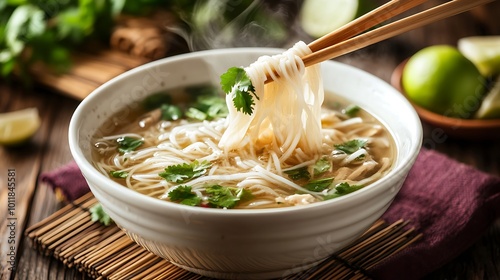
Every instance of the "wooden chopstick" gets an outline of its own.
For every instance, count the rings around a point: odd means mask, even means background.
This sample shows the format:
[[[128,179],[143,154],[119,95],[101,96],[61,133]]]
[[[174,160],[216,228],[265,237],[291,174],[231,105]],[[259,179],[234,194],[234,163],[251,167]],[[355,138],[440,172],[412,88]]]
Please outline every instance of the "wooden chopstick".
[[[405,18],[399,20],[368,32],[319,50],[303,57],[302,59],[305,65],[308,66],[330,59],[349,53],[370,45],[411,30],[431,23],[469,10],[476,7],[496,0],[453,0],[438,6]],[[377,17],[373,13],[370,17]]]
[[[312,52],[315,52],[330,46],[334,45],[361,33],[389,19],[402,13],[429,0],[391,0],[385,4],[353,20],[347,24],[319,38],[308,45]]]
[[[357,35],[368,29],[429,0],[391,0],[391,1],[354,20],[342,27],[312,42],[308,46],[312,53],[301,58],[306,67],[311,65],[343,55],[406,32],[463,12],[467,11],[473,8],[497,0],[453,0],[429,9],[378,28],[360,35]],[[265,83],[269,83],[273,80],[270,74],[268,74]],[[279,75],[274,69],[274,76],[279,77]]]

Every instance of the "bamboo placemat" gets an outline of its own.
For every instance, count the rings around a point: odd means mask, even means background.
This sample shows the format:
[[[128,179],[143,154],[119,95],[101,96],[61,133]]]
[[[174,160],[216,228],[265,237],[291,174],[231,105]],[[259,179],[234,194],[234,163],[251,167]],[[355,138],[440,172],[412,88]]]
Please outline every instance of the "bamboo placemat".
[[[95,279],[211,279],[184,270],[142,248],[129,238],[115,225],[106,226],[91,220],[89,209],[98,202],[92,194],[88,193],[40,222],[27,229],[27,235],[33,248],[45,255],[54,257],[69,267],[84,273]],[[333,255],[317,266],[303,272],[283,278],[288,280],[295,279],[370,279],[368,270],[376,264],[401,250],[422,237],[413,229],[406,229],[407,222],[400,220],[390,225],[380,219],[366,232],[352,244]]]

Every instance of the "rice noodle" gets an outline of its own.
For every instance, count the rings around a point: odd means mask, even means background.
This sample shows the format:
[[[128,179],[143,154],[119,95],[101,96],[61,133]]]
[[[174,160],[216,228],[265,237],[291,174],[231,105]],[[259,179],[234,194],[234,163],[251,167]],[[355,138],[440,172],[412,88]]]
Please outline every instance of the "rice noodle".
[[[219,143],[219,147],[224,148],[226,152],[236,149],[244,149],[250,142],[254,145],[254,149],[270,148],[279,156],[281,161],[286,161],[297,147],[307,154],[316,154],[320,150],[322,142],[321,135],[321,108],[324,98],[324,93],[320,72],[319,65],[311,66],[306,69],[300,57],[312,52],[304,42],[298,42],[294,47],[281,54],[273,56],[262,56],[255,62],[245,69],[252,82],[259,97],[255,102],[255,107],[253,115],[247,115],[235,109],[232,103],[234,92],[226,96],[226,103],[229,109],[229,114],[226,120],[228,126]],[[265,84],[267,75],[273,76],[274,82]],[[280,78],[276,78],[274,72],[278,74]]]

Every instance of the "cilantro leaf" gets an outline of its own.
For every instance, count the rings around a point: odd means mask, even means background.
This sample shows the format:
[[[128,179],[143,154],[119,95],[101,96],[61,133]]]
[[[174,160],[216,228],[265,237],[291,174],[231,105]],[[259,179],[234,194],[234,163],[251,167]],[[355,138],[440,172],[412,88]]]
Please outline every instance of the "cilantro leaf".
[[[228,110],[226,104],[225,99],[219,96],[215,95],[203,95],[198,97],[196,101],[193,105],[193,107],[201,111],[206,114],[206,120],[212,120],[216,118],[225,117],[228,115]]]
[[[328,188],[332,183],[334,178],[324,178],[322,179],[314,180],[307,183],[304,187],[305,188],[311,191],[318,192],[320,192]]]
[[[220,93],[220,89],[215,86],[208,84],[209,85],[204,85],[190,86],[186,88],[186,92],[191,96],[195,97],[200,96],[215,96],[219,94]]]
[[[354,139],[341,144],[334,145],[334,147],[338,150],[345,152],[347,154],[351,154],[355,152],[360,149],[365,147],[367,143],[367,140],[361,139]]]
[[[208,117],[208,115],[202,111],[196,108],[192,107],[185,112],[186,116],[193,119],[202,121],[207,119]]]
[[[126,178],[128,176],[128,172],[124,171],[110,171],[111,176],[115,178]]]
[[[233,67],[229,68],[227,72],[221,75],[221,82],[222,90],[227,94],[231,93],[235,87],[234,92],[233,103],[236,109],[246,114],[251,115],[253,111],[253,105],[255,105],[253,98],[254,96],[257,100],[259,99],[255,92],[255,88],[252,83],[250,79],[243,68]]]
[[[132,137],[124,136],[126,137],[121,137],[116,140],[118,144],[118,151],[123,154],[124,153],[133,151],[143,144],[145,142],[141,139],[137,139]]]
[[[326,172],[330,170],[331,166],[331,165],[330,161],[326,158],[322,158],[317,161],[316,162],[313,166],[314,175],[317,176]]]
[[[308,167],[306,166],[295,169],[284,171],[285,175],[286,173],[290,179],[294,180],[305,179],[309,180],[311,176],[309,172],[308,171]]]
[[[342,110],[343,113],[348,116],[352,118],[353,117],[355,117],[360,110],[360,107],[356,105],[351,104]]]
[[[211,165],[211,163],[207,161],[199,162],[195,160],[191,164],[186,163],[175,165],[168,166],[165,170],[158,175],[170,182],[178,183],[182,183],[205,174],[207,170]]]
[[[155,109],[159,107],[163,104],[169,104],[172,102],[172,98],[168,93],[164,92],[159,92],[154,94],[150,95],[143,100],[142,101],[142,105],[145,110],[149,111]]]
[[[215,103],[210,106],[207,110],[207,114],[209,118],[209,120],[214,120],[212,119],[226,117],[228,114],[228,110],[225,102],[223,103]]]
[[[350,185],[349,183],[345,182],[338,184],[335,188],[336,192],[343,195],[351,193],[358,190],[362,188],[364,186],[358,185]]]
[[[192,119],[196,119],[201,121],[206,120],[212,120],[218,118],[226,117],[228,114],[228,109],[226,104],[225,99],[217,95],[212,94],[210,95],[204,95],[198,96],[195,103],[187,110],[186,115]]]
[[[201,204],[201,198],[196,195],[196,194],[192,192],[192,188],[189,186],[179,186],[169,192],[168,195],[169,199],[174,202],[178,202],[178,203],[191,206],[197,206]]]
[[[93,206],[93,207],[89,209],[89,211],[91,215],[91,220],[94,222],[99,222],[106,226],[110,225],[113,221],[109,215],[105,212],[100,203],[98,203]]]
[[[335,189],[335,193],[325,196],[325,200],[336,198],[342,196],[356,191],[364,187],[361,185],[350,185],[349,183],[345,182],[344,182],[336,185]]]
[[[216,208],[234,208],[240,201],[249,200],[252,196],[251,192],[247,190],[240,188],[232,188],[226,187],[219,185],[214,185],[207,187],[206,192],[208,196],[209,205]]]
[[[161,119],[164,120],[177,120],[181,118],[182,117],[182,113],[181,109],[177,106],[168,104],[162,104],[160,108],[161,112]]]

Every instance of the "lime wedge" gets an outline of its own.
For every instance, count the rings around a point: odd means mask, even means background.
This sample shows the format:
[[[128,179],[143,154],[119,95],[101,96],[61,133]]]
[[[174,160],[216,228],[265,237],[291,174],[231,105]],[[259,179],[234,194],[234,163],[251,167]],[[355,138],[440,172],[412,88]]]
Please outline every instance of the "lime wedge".
[[[315,38],[320,37],[335,30],[351,21],[357,17],[360,6],[360,2],[357,0],[305,0],[301,8],[300,15],[300,23],[304,31],[309,35]]]
[[[495,75],[500,74],[500,36],[476,36],[472,37],[467,37],[463,38],[458,41],[458,48],[467,58],[473,62],[476,66],[480,70],[481,74],[487,77]]]
[[[29,108],[21,110],[7,113],[0,114],[0,145],[14,145],[19,144],[30,138],[38,129],[40,126],[40,119],[37,108]]]
[[[495,119],[500,118],[500,76],[498,76],[495,81],[493,86],[486,96],[483,100],[479,109],[476,113],[475,117],[481,119]]]

